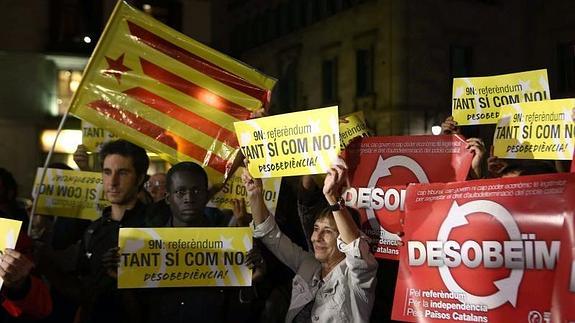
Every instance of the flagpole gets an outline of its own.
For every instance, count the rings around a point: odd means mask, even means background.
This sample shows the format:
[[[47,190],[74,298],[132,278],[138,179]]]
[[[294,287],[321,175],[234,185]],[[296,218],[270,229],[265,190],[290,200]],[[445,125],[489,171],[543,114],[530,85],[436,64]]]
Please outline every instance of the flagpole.
[[[66,112],[63,116],[61,120],[55,137],[51,148],[48,153],[42,170],[38,188],[33,196],[33,202],[27,230],[28,237],[31,237],[32,225],[36,210],[39,198],[40,193],[40,188],[44,181],[48,166],[52,157],[59,136],[62,130],[68,115],[69,115],[69,107]]]
[[[52,156],[55,148],[56,143],[61,132],[65,122],[69,114],[72,105],[70,105],[67,110],[62,119],[60,123],[52,146],[45,161],[42,172],[40,180],[39,185],[42,185],[47,171],[47,167],[50,162]],[[104,29],[102,33],[101,37],[102,39],[107,32],[120,9],[123,2],[123,0],[118,0],[109,20]],[[32,229],[32,224],[38,202],[39,188],[35,195],[30,216],[28,228],[27,231],[29,237]],[[87,74],[85,73],[93,63],[93,59],[96,55],[100,48],[101,47],[97,45],[84,70],[83,76]],[[84,81],[84,77],[82,77],[78,89],[82,88]],[[71,102],[75,102],[78,91],[76,91],[73,96]]]

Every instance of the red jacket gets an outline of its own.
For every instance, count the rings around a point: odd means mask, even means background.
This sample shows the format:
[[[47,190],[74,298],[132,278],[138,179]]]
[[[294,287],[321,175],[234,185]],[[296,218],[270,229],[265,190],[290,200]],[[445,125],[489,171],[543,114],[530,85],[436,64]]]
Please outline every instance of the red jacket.
[[[39,278],[32,274],[28,286],[28,290],[23,297],[16,299],[10,299],[5,287],[0,292],[0,301],[3,307],[9,315],[17,318],[30,319],[40,319],[49,315],[52,310],[52,302],[49,290],[45,283]],[[33,248],[31,239],[24,233],[20,232],[16,246],[16,250],[31,258]]]

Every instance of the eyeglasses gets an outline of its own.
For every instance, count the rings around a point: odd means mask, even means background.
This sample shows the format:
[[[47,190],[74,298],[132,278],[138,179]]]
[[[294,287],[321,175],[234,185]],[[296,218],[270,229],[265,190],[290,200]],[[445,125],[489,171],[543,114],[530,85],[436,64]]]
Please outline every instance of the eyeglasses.
[[[148,181],[144,184],[144,188],[145,188],[148,190],[154,188],[164,188],[166,184],[164,183],[166,182],[157,181],[158,180],[154,181]]]
[[[177,197],[179,198],[183,198],[189,194],[189,195],[194,196],[198,196],[206,194],[207,191],[203,189],[197,188],[193,188],[189,189],[179,189],[171,193],[173,194]]]

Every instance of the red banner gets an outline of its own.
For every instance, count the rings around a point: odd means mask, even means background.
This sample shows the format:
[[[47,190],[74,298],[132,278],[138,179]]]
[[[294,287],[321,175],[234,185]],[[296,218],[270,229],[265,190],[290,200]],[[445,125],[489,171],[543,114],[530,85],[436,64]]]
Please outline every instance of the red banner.
[[[561,241],[561,247],[559,255],[559,259],[556,270],[555,282],[553,290],[552,307],[552,321],[564,323],[571,322],[575,322],[575,233],[575,225],[573,216],[567,216],[565,219]]]
[[[560,239],[564,216],[575,211],[575,175],[567,173],[442,184],[426,184],[409,186],[407,194],[404,243],[400,251],[400,267],[396,286],[392,318],[396,320],[419,322],[464,321],[477,322],[549,322],[554,273],[559,255]]]
[[[349,168],[351,184],[344,197],[347,205],[358,209],[361,215],[362,229],[372,240],[372,250],[377,258],[398,260],[399,250],[398,246],[399,238],[398,233],[403,231],[401,223],[404,213],[404,204],[406,188],[409,183],[422,183],[460,181],[466,178],[473,156],[466,148],[466,142],[460,136],[402,136],[398,137],[372,137],[362,138],[351,143],[346,150],[346,162]]]

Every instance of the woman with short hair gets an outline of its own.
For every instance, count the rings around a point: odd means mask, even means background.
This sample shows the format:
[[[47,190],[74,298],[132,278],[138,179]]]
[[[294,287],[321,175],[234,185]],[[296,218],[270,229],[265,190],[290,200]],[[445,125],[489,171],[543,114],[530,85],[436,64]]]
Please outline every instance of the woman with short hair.
[[[347,168],[341,159],[329,171],[324,182],[323,193],[330,206],[316,217],[311,238],[314,253],[304,251],[280,231],[274,219],[265,206],[263,197],[261,180],[253,179],[246,170],[242,176],[251,204],[255,237],[260,239],[273,254],[296,273],[293,282],[290,306],[286,318],[286,322],[368,322],[373,305],[376,282],[377,262],[371,253],[367,242],[355,223],[347,208],[343,205],[341,197],[347,178]]]

